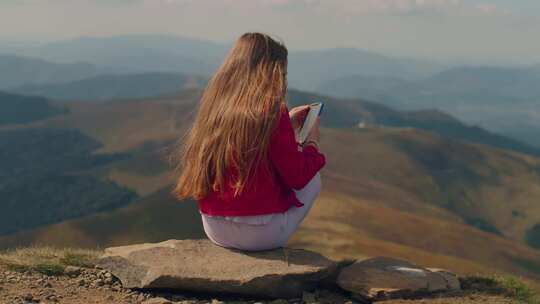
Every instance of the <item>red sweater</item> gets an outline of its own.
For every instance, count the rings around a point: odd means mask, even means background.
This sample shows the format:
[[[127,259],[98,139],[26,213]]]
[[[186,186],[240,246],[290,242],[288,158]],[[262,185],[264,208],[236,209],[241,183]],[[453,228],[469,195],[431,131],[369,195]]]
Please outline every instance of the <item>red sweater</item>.
[[[259,164],[251,177],[247,182],[243,191],[240,195],[234,197],[234,189],[230,186],[226,188],[222,197],[219,192],[214,191],[209,193],[206,197],[198,201],[200,212],[210,215],[225,216],[238,216],[257,215],[273,213],[282,213],[286,211],[292,206],[300,207],[304,205],[297,198],[293,189],[302,189],[325,164],[325,156],[314,147],[309,145],[299,151],[294,132],[289,116],[287,107],[283,107],[280,113],[279,121],[271,136],[268,148],[268,157],[265,161],[270,170],[265,170],[263,161]],[[232,173],[230,172],[224,179],[225,185],[230,185]]]

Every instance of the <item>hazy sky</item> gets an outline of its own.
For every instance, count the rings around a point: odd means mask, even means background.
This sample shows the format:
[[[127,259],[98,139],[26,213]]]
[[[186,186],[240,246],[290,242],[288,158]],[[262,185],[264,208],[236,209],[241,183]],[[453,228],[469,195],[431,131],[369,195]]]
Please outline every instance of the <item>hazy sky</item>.
[[[0,0],[0,40],[62,39],[80,36],[106,36],[122,34],[170,34],[228,42],[233,40],[245,31],[263,31],[283,38],[290,50],[337,47],[356,47],[388,54],[447,60],[508,63],[540,63],[540,0]]]

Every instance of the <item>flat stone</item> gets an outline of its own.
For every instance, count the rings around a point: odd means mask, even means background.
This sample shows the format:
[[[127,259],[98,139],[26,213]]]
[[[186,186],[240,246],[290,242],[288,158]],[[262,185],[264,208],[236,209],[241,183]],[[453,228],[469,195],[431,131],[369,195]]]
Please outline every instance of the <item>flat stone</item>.
[[[417,297],[431,293],[452,290],[459,288],[453,281],[449,283],[447,277],[451,277],[452,274],[446,271],[436,272],[418,266],[406,261],[391,258],[381,257],[355,262],[355,263],[342,269],[338,276],[337,282],[340,287],[352,293],[356,298],[372,300],[382,300],[400,298]]]
[[[449,271],[444,269],[434,268],[428,268],[428,270],[429,270],[440,275],[446,280],[447,284],[447,289],[451,291],[457,291],[461,290],[461,285],[459,279],[457,275]]]
[[[210,293],[225,293],[278,298],[290,298],[301,297],[303,291],[315,289],[321,280],[333,274],[336,269],[336,264],[317,253],[300,249],[279,249],[268,251],[248,252],[220,247],[207,240],[170,240],[160,243],[149,243],[126,246],[107,248],[104,255],[98,260],[97,266],[110,272],[121,281],[122,285],[127,288],[164,289]]]
[[[152,298],[147,300],[141,303],[144,304],[172,304],[172,302],[164,298],[160,297],[156,298]]]

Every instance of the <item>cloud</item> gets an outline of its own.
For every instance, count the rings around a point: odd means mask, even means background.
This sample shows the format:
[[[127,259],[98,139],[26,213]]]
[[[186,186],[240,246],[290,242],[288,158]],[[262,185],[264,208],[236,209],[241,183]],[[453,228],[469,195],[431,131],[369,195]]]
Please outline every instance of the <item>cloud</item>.
[[[502,11],[496,5],[488,4],[473,5],[463,0],[337,0],[327,1],[321,0],[317,1],[309,0],[302,0],[307,4],[319,9],[332,10],[348,15],[413,15],[422,14],[445,15],[477,15],[488,14],[492,15]],[[293,0],[288,1],[293,3]]]
[[[218,9],[222,7],[232,8],[241,10],[246,9],[274,9],[282,12],[289,10],[303,10],[323,12],[349,16],[362,15],[414,15],[418,14],[453,15],[505,15],[511,13],[507,10],[501,9],[496,4],[474,2],[470,0],[0,0],[0,4],[9,5],[77,3],[104,5],[135,5],[139,4],[156,5],[168,5],[181,6],[186,8],[193,7],[211,9]]]
[[[351,16],[358,15],[415,15],[419,14],[452,15],[485,15],[508,14],[508,11],[500,9],[497,5],[485,3],[486,4],[472,4],[470,0],[361,0],[124,0],[127,1],[141,1],[148,4],[163,4],[188,6],[206,7],[209,9],[220,7],[225,7],[241,9],[249,8],[250,9],[256,8],[275,9],[282,11],[300,9],[338,14]]]
[[[507,9],[503,9],[497,6],[498,5],[488,4],[479,4],[475,6],[478,12],[479,12],[485,15],[509,15],[512,13],[511,10]]]
[[[145,0],[0,0],[0,5],[18,6],[27,5],[54,5],[77,4],[88,4],[93,5],[91,4],[104,5],[116,5],[135,4],[140,3]]]

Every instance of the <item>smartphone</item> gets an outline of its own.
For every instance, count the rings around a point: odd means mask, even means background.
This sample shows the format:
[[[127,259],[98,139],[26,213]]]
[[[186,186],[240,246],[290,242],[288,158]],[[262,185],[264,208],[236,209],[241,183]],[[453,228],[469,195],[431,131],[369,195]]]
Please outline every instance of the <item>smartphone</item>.
[[[296,135],[296,139],[299,143],[303,144],[306,140],[312,128],[315,123],[317,118],[321,115],[324,108],[324,103],[320,102],[316,102],[318,103],[313,103],[309,105],[309,111],[305,119],[302,127],[297,131]]]

